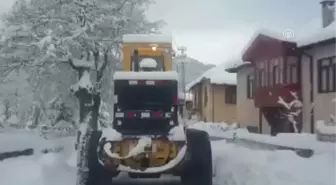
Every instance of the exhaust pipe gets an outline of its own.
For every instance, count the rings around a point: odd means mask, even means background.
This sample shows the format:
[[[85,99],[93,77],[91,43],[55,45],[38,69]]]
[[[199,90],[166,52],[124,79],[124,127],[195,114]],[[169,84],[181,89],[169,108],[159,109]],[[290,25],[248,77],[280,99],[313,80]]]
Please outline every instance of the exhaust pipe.
[[[137,49],[136,48],[133,52],[133,64],[134,68],[133,71],[138,72],[140,71],[139,58],[139,53]]]

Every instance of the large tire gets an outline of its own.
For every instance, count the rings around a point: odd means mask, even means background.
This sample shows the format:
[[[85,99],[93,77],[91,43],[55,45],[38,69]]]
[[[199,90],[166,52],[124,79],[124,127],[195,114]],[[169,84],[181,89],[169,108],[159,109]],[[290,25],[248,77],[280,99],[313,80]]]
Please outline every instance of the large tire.
[[[187,142],[187,154],[189,157],[186,168],[181,177],[182,185],[212,185],[212,156],[211,145],[210,141],[209,136],[205,131],[196,130],[192,129],[188,129],[186,132]]]
[[[112,177],[111,173],[106,170],[99,162],[98,160],[97,149],[99,144],[99,140],[103,132],[99,131],[93,131],[89,142],[89,143],[88,164],[89,168],[87,183],[86,185],[111,185],[112,183]]]

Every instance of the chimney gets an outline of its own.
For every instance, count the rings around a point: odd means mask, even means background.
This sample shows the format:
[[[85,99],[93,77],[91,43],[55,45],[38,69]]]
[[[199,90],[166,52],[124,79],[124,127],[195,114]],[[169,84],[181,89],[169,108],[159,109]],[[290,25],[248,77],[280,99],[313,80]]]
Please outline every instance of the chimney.
[[[320,2],[322,9],[322,27],[324,28],[328,26],[334,21],[335,17],[334,15],[335,11],[335,0],[323,0]]]

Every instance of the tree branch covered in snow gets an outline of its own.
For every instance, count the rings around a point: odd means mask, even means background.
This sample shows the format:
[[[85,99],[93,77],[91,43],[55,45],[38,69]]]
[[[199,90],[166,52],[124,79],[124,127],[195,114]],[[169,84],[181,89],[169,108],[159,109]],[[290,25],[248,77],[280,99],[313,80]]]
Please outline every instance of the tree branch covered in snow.
[[[74,84],[75,77],[73,72],[64,66],[68,65],[78,73],[78,79],[82,79],[85,70],[92,76],[92,68],[96,71],[96,79],[91,84],[99,90],[102,86],[106,87],[104,91],[104,97],[109,98],[108,93],[111,97],[111,76],[121,58],[120,43],[123,34],[134,33],[148,33],[157,32],[161,25],[160,21],[154,22],[148,21],[145,16],[146,6],[150,4],[151,0],[86,0],[82,1],[76,0],[59,1],[49,0],[17,0],[11,10],[6,14],[2,18],[5,25],[4,29],[0,30],[0,58],[3,62],[0,65],[0,85],[2,90],[10,85],[3,86],[4,81],[15,71],[23,69],[30,75],[27,79],[31,88],[31,94],[43,101],[49,101],[54,95],[63,94],[63,101],[69,102],[67,98],[65,89],[68,89],[70,84]],[[7,97],[11,93],[17,91],[13,89],[6,94],[0,96]],[[11,84],[11,87],[19,87],[20,85]],[[74,106],[73,101],[71,106]]]
[[[299,131],[298,127],[297,119],[300,115],[302,112],[303,104],[301,100],[299,98],[296,92],[290,92],[290,93],[293,98],[293,100],[288,103],[281,97],[278,97],[278,103],[280,104],[287,109],[287,113],[284,113],[284,116],[286,116],[288,120],[292,125],[295,132],[296,133],[300,132]]]
[[[102,0],[98,1],[92,0],[81,1],[75,0],[64,1],[42,0],[32,0],[28,2],[19,0],[15,4],[11,11],[5,15],[4,20],[7,27],[3,32],[1,59],[8,59],[26,64],[41,65],[50,61],[67,61],[68,56],[77,55],[75,57],[80,59],[79,54],[82,50],[89,51],[99,51],[106,53],[112,50],[119,49],[119,44],[121,40],[121,36],[126,33],[143,32],[150,32],[157,29],[157,23],[147,21],[144,14],[144,7],[149,4],[149,0],[120,0],[112,1]]]

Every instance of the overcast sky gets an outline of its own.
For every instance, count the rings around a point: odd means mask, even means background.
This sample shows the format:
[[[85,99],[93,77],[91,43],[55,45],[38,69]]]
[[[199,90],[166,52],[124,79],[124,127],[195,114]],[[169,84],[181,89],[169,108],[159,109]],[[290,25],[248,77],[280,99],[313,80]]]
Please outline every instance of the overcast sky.
[[[149,8],[148,15],[150,19],[161,19],[165,20],[167,24],[163,31],[174,35],[174,45],[185,45],[188,49],[187,54],[205,63],[219,64],[239,54],[251,36],[254,30],[260,28],[267,28],[282,33],[283,30],[290,29],[294,31],[296,37],[306,34],[321,26],[320,20],[321,14],[319,0],[155,0],[157,3]],[[14,0],[2,0],[0,8],[0,12],[6,11],[13,4]]]

